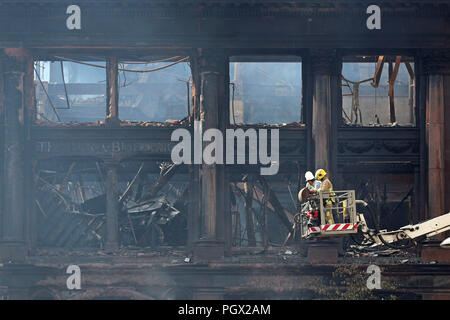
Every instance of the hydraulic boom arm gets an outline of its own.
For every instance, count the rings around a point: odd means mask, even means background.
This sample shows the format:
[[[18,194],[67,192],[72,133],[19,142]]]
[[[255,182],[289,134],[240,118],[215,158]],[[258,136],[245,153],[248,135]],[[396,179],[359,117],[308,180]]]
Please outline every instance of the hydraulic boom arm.
[[[370,229],[368,227],[363,214],[358,214],[358,218],[360,227],[360,230],[366,239],[374,242],[374,245],[393,244],[402,240],[417,240],[431,237],[444,232],[450,230],[450,213],[437,217],[428,220],[414,225],[407,225],[397,230],[391,231]],[[368,205],[363,201],[358,200],[358,203],[361,203],[366,206]]]

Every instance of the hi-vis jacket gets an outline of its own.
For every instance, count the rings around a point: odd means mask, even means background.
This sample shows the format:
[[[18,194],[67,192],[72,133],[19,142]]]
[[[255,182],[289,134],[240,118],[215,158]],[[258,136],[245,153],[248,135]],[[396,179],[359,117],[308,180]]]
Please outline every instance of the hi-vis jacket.
[[[317,191],[322,192],[320,191],[326,192],[330,192],[330,196],[332,196],[334,195],[333,190],[333,186],[331,182],[328,178],[326,178],[321,182],[320,189]],[[327,200],[327,203],[331,204],[335,200],[332,198]]]
[[[317,180],[316,179],[312,185],[307,182],[305,187],[310,191],[319,191],[321,184],[321,182]]]

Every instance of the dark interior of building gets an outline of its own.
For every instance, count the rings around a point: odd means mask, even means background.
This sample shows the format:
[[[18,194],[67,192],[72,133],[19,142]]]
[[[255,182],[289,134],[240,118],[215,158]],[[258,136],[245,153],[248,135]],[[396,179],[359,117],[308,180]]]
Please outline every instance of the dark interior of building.
[[[348,299],[350,290],[342,289],[339,296],[330,293],[340,272],[354,279],[354,286],[362,286],[368,265],[379,265],[386,283],[381,290],[369,291],[349,299],[450,299],[450,251],[442,244],[450,235],[450,189],[446,184],[450,176],[450,0],[377,1],[355,0],[330,1],[308,0],[273,1],[259,0],[176,0],[24,1],[0,0],[0,242],[0,299],[82,300],[87,299],[236,299]],[[326,216],[328,205],[342,204],[342,219],[335,215],[333,223],[320,223],[354,231],[315,234],[302,215],[305,207],[299,192],[307,185],[305,172],[324,169],[333,185],[330,201],[320,199],[321,212]],[[180,163],[174,160],[177,132],[195,137],[179,156],[191,161]],[[81,270],[81,288],[71,289],[67,282],[72,264]],[[375,4],[381,9],[380,26],[370,29],[368,7]],[[217,146],[211,154],[217,162],[207,163],[205,153]],[[277,168],[276,173],[264,174],[263,167]],[[413,239],[409,233],[431,228]],[[369,235],[364,226],[385,236]],[[435,227],[421,224],[425,221],[438,221]],[[214,143],[208,144],[207,132],[214,136]],[[252,157],[268,160],[260,166]],[[228,132],[235,134],[228,149]],[[217,131],[224,136],[219,145]],[[354,212],[347,222],[346,212]]]

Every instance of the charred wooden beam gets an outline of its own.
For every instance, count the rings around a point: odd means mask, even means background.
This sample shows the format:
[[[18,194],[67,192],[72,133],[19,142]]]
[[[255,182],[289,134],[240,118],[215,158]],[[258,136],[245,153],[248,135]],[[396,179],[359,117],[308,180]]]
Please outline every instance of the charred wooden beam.
[[[389,106],[390,122],[392,123],[396,122],[395,108],[394,99],[394,93],[393,84],[391,84],[391,80],[390,82],[389,91],[390,92],[389,99]],[[393,73],[393,67],[391,62],[389,62],[388,67],[389,79],[392,79],[394,74]]]
[[[379,83],[380,81],[383,68],[385,60],[385,56],[379,56],[375,72],[374,76],[373,81],[371,84],[374,88],[378,88]]]
[[[249,246],[256,246],[256,240],[254,226],[252,207],[253,205],[253,185],[251,176],[249,176],[248,181],[244,183],[245,205],[246,221],[246,225],[247,235]]]
[[[410,78],[414,79],[415,75],[414,71],[410,63],[406,61],[403,61],[403,63],[404,63],[407,70],[409,74]]]
[[[150,193],[150,197],[154,197],[166,184],[174,175],[177,171],[180,166],[181,165],[176,164],[172,164],[168,170],[162,175],[160,177],[153,187],[152,188]]]
[[[397,77],[401,61],[401,56],[397,56],[395,61],[395,65],[391,75],[390,75],[389,79],[389,83],[388,96],[394,96],[394,89],[396,78]],[[390,65],[392,65],[391,63]]]
[[[267,200],[271,203],[274,209],[274,211],[276,215],[287,229],[289,231],[293,230],[292,229],[292,225],[290,221],[286,215],[284,209],[273,190],[272,190],[264,177],[260,175],[258,179],[263,187],[263,190],[267,191],[268,195],[266,193],[265,196],[267,196]]]
[[[70,165],[68,170],[64,177],[64,178],[61,184],[61,188],[62,188],[66,185],[71,174],[74,167],[75,167],[76,163],[77,162],[72,162],[72,164]]]
[[[121,204],[127,197],[131,191],[133,186],[141,174],[145,163],[143,162],[140,166],[136,174],[132,180],[128,185],[126,190],[124,192],[120,197],[119,200],[119,204]]]
[[[264,220],[264,234],[263,239],[264,249],[267,250],[269,246],[269,228],[268,219],[267,204],[267,200],[270,198],[271,194],[271,190],[269,189],[267,184],[266,183],[264,190],[263,206],[262,208]]]

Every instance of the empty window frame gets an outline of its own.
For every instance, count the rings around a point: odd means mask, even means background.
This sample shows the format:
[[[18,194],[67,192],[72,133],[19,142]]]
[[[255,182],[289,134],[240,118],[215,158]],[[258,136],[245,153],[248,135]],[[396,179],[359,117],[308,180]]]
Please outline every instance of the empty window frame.
[[[83,61],[77,59],[72,61],[35,61],[35,86],[36,108],[36,116],[38,123],[47,122],[67,123],[72,122],[93,122],[104,121],[106,114],[106,61]]]
[[[141,61],[127,61],[123,59],[119,63],[119,77],[118,81],[119,89],[119,118],[124,121],[135,122],[165,122],[168,120],[182,120],[188,116],[190,108],[190,101],[191,70],[187,58],[182,57],[166,58],[151,57],[147,58],[141,58]]]
[[[353,57],[345,57],[342,70],[342,94],[343,120],[347,125],[380,126],[385,125],[415,126],[415,90],[414,67],[413,59],[405,56],[355,56]]]
[[[229,66],[230,78],[230,124],[263,124],[278,125],[287,124],[295,122],[302,122],[302,65],[299,57],[231,57]]]

